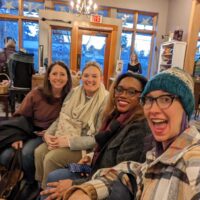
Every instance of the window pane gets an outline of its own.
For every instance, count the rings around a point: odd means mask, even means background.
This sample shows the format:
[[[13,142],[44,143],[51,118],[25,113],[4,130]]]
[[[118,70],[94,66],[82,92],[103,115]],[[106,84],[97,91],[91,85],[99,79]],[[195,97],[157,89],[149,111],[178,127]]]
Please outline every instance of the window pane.
[[[129,60],[130,55],[131,51],[132,35],[132,33],[122,33],[121,38],[121,55],[120,59],[123,60],[123,73],[127,72],[127,71]]]
[[[35,17],[39,17],[39,9],[44,9],[44,3],[36,2],[28,0],[24,0],[24,13],[23,11],[24,16]]]
[[[108,10],[98,10],[98,14],[105,17],[108,17]]]
[[[66,5],[60,4],[54,4],[54,10],[57,11],[69,12],[70,11],[70,7]]]
[[[104,34],[100,34],[98,35],[83,35],[82,38],[82,44],[81,61],[81,66],[80,70],[82,71],[82,70],[87,62],[91,61],[95,61],[99,63],[103,72],[104,68],[104,57],[105,51],[106,37]]]
[[[127,13],[122,13],[118,12],[117,14],[117,18],[120,19],[122,19],[123,23],[123,25],[121,26],[128,28],[133,28],[133,26],[134,22],[133,17],[135,15]]]
[[[70,47],[71,41],[71,31],[67,30],[63,30],[59,29],[60,30],[53,30],[52,33],[52,61],[63,61],[70,69],[70,57],[71,45]]]
[[[200,41],[198,41],[197,44],[196,52],[195,56],[195,60],[196,60],[200,59]]]
[[[195,64],[194,71],[193,75],[196,77],[200,77],[200,41],[197,42],[197,47],[195,57]]]
[[[0,48],[4,48],[4,39],[7,37],[11,37],[15,39],[16,43],[16,49],[18,49],[18,22],[16,21],[8,21],[0,20],[0,34],[1,32],[0,37]]]
[[[135,43],[135,48],[134,48],[136,53],[137,53],[139,61],[142,67],[142,74],[145,76],[149,75],[148,74],[148,69],[149,57],[151,46],[151,40],[152,36],[149,34],[136,34]]]
[[[37,73],[38,69],[38,39],[39,27],[38,23],[32,22],[23,22],[23,47],[27,52],[28,53],[33,53],[34,55],[34,68]]]
[[[152,16],[140,15],[138,16],[137,29],[154,30],[153,29],[153,18]]]
[[[5,14],[18,15],[18,0],[1,0],[0,3],[0,12],[1,14]]]

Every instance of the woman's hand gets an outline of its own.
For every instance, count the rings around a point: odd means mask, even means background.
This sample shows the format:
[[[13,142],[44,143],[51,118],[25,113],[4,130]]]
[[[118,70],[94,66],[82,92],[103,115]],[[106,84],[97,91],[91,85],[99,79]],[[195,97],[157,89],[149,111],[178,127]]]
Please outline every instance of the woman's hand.
[[[67,189],[69,189],[72,185],[72,180],[68,179],[64,180],[60,180],[59,182],[51,182],[46,185],[49,187],[51,187],[45,190],[40,193],[42,195],[48,195],[48,196],[45,200],[57,199],[61,199],[62,196],[65,191],[66,193]]]
[[[91,165],[91,157],[87,155],[86,154],[83,158],[82,157],[78,163],[79,164],[86,164]]]
[[[91,166],[91,162],[92,160],[90,156],[86,155],[84,157],[79,160],[78,164],[82,164],[82,165],[86,164],[85,165]],[[87,177],[91,174],[87,173],[81,173],[80,175],[83,177]]]
[[[13,142],[11,145],[14,149],[19,150],[17,149],[22,149],[23,147],[23,141],[21,140],[19,141]]]
[[[58,142],[58,146],[61,147],[69,147],[69,141],[67,136],[59,136],[57,140]]]
[[[57,136],[55,136],[45,133],[43,137],[45,141],[47,144],[49,150],[58,148],[59,147],[58,143],[58,139]]]
[[[76,190],[76,191],[72,193],[70,197],[69,196],[68,200],[91,200],[91,198],[85,193],[81,190]]]

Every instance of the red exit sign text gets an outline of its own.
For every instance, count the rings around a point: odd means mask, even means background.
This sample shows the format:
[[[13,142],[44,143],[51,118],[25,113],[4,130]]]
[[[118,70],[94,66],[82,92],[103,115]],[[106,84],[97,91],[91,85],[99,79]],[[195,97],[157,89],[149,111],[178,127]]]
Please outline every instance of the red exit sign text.
[[[102,16],[100,15],[91,15],[90,20],[90,22],[98,23],[102,23]]]

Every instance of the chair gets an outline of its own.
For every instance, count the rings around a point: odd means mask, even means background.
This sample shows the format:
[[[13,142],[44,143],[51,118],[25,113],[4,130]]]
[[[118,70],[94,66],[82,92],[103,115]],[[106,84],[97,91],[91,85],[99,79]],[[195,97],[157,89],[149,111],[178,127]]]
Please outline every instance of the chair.
[[[35,55],[22,52],[18,52],[11,55],[8,63],[9,73],[11,81],[11,87],[9,88],[9,92],[11,109],[11,113],[14,113],[15,111],[15,105],[17,99],[20,103],[21,102],[26,94],[31,90],[32,76],[35,72],[34,71],[34,56]]]

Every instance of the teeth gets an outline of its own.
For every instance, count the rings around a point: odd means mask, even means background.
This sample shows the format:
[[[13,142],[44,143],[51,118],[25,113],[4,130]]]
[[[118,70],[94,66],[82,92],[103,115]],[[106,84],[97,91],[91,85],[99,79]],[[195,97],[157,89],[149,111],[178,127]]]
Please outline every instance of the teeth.
[[[165,123],[166,121],[167,120],[155,119],[151,121],[154,123]]]

